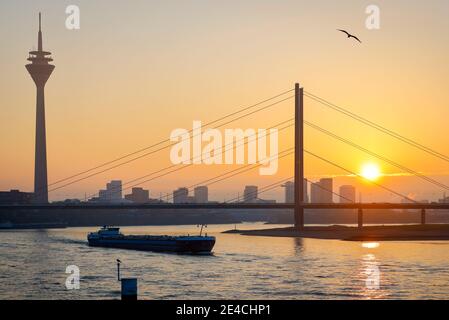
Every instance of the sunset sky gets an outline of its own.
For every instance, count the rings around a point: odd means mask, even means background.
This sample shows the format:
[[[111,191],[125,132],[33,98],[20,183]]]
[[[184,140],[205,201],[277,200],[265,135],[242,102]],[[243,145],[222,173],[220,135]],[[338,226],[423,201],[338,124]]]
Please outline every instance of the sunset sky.
[[[308,91],[444,154],[449,155],[448,121],[449,117],[449,4],[448,0],[410,1],[365,1],[361,0],[329,1],[204,0],[150,1],[137,0],[129,1],[94,0],[84,1],[34,1],[17,0],[0,2],[0,37],[2,44],[0,54],[0,190],[18,189],[32,192],[34,166],[35,86],[24,66],[29,50],[37,47],[37,15],[40,10],[43,15],[44,50],[51,51],[56,68],[46,86],[47,153],[49,183],[53,182],[168,138],[172,130],[178,128],[191,129],[193,119],[207,122],[290,89],[298,82]],[[305,119],[410,168],[449,185],[449,163],[431,156],[305,98]],[[378,182],[417,199],[437,199],[442,197],[442,189],[415,178],[396,168],[306,127],[305,132],[305,148],[358,173],[365,163],[375,162],[384,175]],[[167,150],[50,193],[50,199],[80,198],[94,193],[112,179],[131,180],[171,164]],[[281,160],[278,175],[261,177],[256,170],[210,187],[210,199],[219,200],[234,198],[248,184],[263,186],[293,175],[293,156]],[[153,198],[181,186],[188,186],[236,167],[200,165],[145,184]],[[253,116],[230,124],[226,128],[266,128],[293,117],[293,99]],[[312,180],[335,175],[334,189],[344,183],[356,184],[344,171],[305,155],[305,175]],[[357,183],[364,200],[398,201],[399,198],[366,183]],[[365,29],[366,6],[377,3],[381,11],[381,30]],[[79,5],[81,13],[81,30],[67,30],[65,8],[71,4]],[[280,132],[280,151],[294,146],[292,128]],[[335,30],[341,28],[350,31],[362,40],[362,45]],[[283,191],[280,187],[260,197],[282,199]]]

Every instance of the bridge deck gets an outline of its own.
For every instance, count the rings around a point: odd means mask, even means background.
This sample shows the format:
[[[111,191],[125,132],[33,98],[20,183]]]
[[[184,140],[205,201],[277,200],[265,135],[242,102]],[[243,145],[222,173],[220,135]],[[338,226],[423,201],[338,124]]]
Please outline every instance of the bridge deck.
[[[166,204],[61,204],[29,205],[0,205],[0,210],[43,209],[128,209],[294,209],[296,205],[283,203],[275,204],[236,204],[232,203],[228,204],[224,203],[204,204],[174,204],[168,203]],[[449,209],[449,203],[412,203],[408,204],[396,203],[350,203],[346,204],[328,203],[306,203],[299,206],[305,209],[433,209],[437,210],[445,209]]]

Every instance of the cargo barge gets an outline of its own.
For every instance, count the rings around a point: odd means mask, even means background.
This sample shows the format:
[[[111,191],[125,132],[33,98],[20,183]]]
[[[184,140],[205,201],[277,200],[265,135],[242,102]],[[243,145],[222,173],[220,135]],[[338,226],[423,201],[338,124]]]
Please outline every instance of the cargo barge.
[[[125,235],[120,232],[120,228],[116,227],[109,227],[105,226],[96,232],[89,233],[87,237],[89,246],[139,250],[147,251],[164,252],[203,254],[210,254],[215,244],[215,237],[206,235],[192,236],[179,236],[157,235]]]

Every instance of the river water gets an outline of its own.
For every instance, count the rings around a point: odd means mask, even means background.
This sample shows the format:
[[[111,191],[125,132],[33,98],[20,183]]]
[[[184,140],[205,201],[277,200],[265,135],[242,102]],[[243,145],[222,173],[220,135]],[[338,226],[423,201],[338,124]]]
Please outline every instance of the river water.
[[[86,243],[86,234],[98,228],[74,228],[46,230],[0,231],[0,299],[120,299],[120,286],[116,273],[116,258],[122,261],[122,277],[138,277],[139,299],[417,299],[449,299],[449,242],[431,241],[363,243],[330,240],[262,237],[245,236],[234,234],[224,234],[220,231],[233,229],[235,225],[208,225],[207,234],[218,237],[212,256],[195,256],[88,247]],[[121,232],[139,234],[197,234],[199,229],[195,226],[148,226],[144,227],[124,227]],[[74,264],[80,269],[80,288],[69,290],[65,286],[67,276],[66,267]],[[239,229],[267,228],[262,223],[237,225]]]

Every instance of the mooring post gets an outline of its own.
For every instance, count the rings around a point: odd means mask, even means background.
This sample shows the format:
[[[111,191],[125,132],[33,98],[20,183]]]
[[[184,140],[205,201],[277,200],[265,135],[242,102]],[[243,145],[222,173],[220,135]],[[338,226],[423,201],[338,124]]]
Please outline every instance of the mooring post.
[[[298,230],[302,230],[304,227],[304,207],[302,206],[304,202],[304,170],[303,151],[304,147],[303,124],[303,90],[297,82],[295,85],[295,159],[294,166],[295,164],[294,172],[295,208],[294,210],[295,226]]]
[[[127,301],[133,300],[137,300],[138,296],[137,283],[137,278],[124,278],[122,279],[121,280],[121,299]]]
[[[423,209],[421,209],[421,224],[424,225],[426,224],[426,211],[423,207]]]
[[[363,210],[364,209],[360,208],[358,210],[358,228],[363,228]]]
[[[116,259],[117,263],[117,281],[120,281],[120,267],[121,261],[118,259]]]

